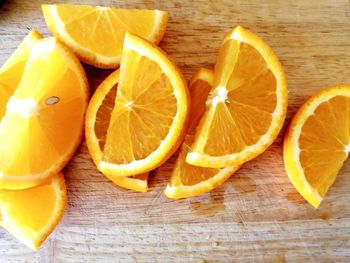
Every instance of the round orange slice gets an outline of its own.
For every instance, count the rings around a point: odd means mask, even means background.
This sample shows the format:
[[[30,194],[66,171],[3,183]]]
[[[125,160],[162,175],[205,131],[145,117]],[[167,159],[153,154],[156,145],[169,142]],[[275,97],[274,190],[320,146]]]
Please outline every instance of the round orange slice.
[[[8,231],[27,246],[35,250],[39,248],[40,246],[55,228],[63,216],[67,202],[66,188],[63,174],[54,175],[47,183],[32,188],[19,190],[0,190],[0,225]]]
[[[51,32],[74,51],[82,62],[102,68],[116,68],[120,63],[121,54],[125,33],[130,32],[141,37],[157,44],[162,39],[165,32],[168,16],[168,12],[157,10],[147,10],[127,9],[82,5],[60,4],[58,5],[42,5],[43,13],[47,24]]]
[[[304,198],[313,206],[317,208],[325,196],[329,188],[334,182],[339,171],[348,157],[350,150],[350,85],[341,85],[322,90],[313,96],[303,104],[294,117],[285,135],[284,142],[284,161],[286,170],[289,178],[295,187]]]
[[[98,165],[102,159],[102,149],[104,148],[107,131],[109,124],[112,111],[115,105],[115,98],[116,98],[120,72],[119,68],[111,74],[99,85],[91,99],[86,113],[85,132],[87,145],[91,156],[95,164]],[[107,174],[105,176],[118,186],[140,192],[148,192],[148,173],[125,177],[115,176]]]
[[[13,189],[27,188],[39,184],[43,180],[59,172],[72,157],[81,140],[83,133],[84,115],[87,104],[88,92],[86,76],[80,63],[73,54],[63,45],[53,38],[38,40],[32,48],[22,76],[18,76],[21,80],[13,95],[9,99],[6,106],[6,112],[0,122],[0,188]]]
[[[183,140],[187,126],[188,118],[189,98],[186,81],[181,73],[177,68],[160,49],[153,44],[127,32],[125,38],[120,71],[120,77],[114,107],[110,118],[105,141],[102,151],[102,159],[96,165],[102,173],[114,176],[128,176],[145,173],[156,168],[166,161],[176,150]]]
[[[241,27],[237,27],[225,37],[216,63],[213,86],[207,102],[207,110],[198,126],[194,141],[186,158],[187,163],[198,166],[216,168],[231,166],[237,167],[261,154],[276,138],[284,122],[287,106],[287,87],[285,75],[277,57],[269,46],[261,39],[251,32]]]
[[[213,84],[214,75],[213,71],[202,68],[194,74],[189,83],[189,89],[191,97],[191,105],[189,127],[188,131],[171,175],[171,179],[164,192],[165,195],[170,198],[185,198],[199,195],[209,191],[219,186],[225,182],[238,168],[230,166],[223,168],[208,168],[190,165],[185,161],[189,148],[193,141],[195,132],[201,117],[205,113],[206,105],[205,103]]]
[[[16,50],[5,63],[0,69],[0,121],[6,111],[6,105],[9,99],[13,94],[19,83],[24,70],[25,64],[28,59],[30,51],[34,44],[38,42],[42,37],[39,32],[35,30],[31,30],[30,32],[23,40]]]

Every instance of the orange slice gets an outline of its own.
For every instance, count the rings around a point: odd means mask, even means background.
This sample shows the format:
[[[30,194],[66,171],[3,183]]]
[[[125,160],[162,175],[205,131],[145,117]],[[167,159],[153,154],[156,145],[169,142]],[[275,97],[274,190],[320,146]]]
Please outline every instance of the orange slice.
[[[185,160],[192,165],[215,168],[230,166],[237,167],[261,154],[276,138],[284,122],[287,106],[287,86],[284,72],[277,57],[269,46],[261,39],[251,32],[241,27],[237,27],[225,37],[215,68],[214,84],[207,105],[207,109],[198,127],[193,144]]]
[[[290,180],[302,196],[313,206],[317,208],[325,196],[330,186],[334,183],[336,176],[346,159],[348,158],[350,150],[350,85],[344,85],[327,88],[314,95],[306,102],[302,106],[298,111],[292,121],[284,139],[284,161],[286,170]]]
[[[186,157],[194,138],[196,128],[202,116],[205,112],[206,107],[205,103],[213,84],[214,75],[213,71],[206,69],[200,69],[191,79],[189,83],[189,89],[192,100],[190,115],[189,128],[180,152],[171,175],[171,179],[164,192],[167,197],[172,198],[184,198],[199,195],[209,191],[217,187],[225,182],[238,168],[232,166],[224,168],[207,168],[191,165],[185,162]]]
[[[22,242],[29,247],[35,250],[40,246],[55,228],[63,216],[66,207],[67,199],[66,189],[63,174],[59,174],[53,176],[48,183],[31,188],[22,190],[0,190],[0,225]]]
[[[120,70],[118,69],[111,74],[99,85],[91,99],[86,113],[85,132],[87,145],[91,156],[95,164],[98,165],[102,159],[102,149],[104,148],[107,131],[109,124],[112,111],[115,105],[115,100],[117,93],[118,84],[119,80]],[[139,175],[126,177],[115,176],[106,174],[107,177],[117,185],[122,187],[140,192],[147,192],[148,188],[148,173]]]
[[[165,33],[168,16],[168,12],[157,10],[147,10],[125,9],[83,5],[60,4],[58,5],[42,5],[43,13],[50,31],[75,52],[82,62],[102,68],[116,68],[120,63],[121,54],[125,32],[130,32],[143,38],[155,43],[159,43]]]
[[[50,176],[59,172],[70,159],[81,141],[84,121],[84,115],[87,104],[88,95],[87,82],[84,71],[79,62],[68,49],[54,38],[39,40],[32,48],[20,82],[14,93],[9,100],[6,107],[6,112],[0,123],[0,188],[13,189],[27,188],[38,184]]]
[[[101,160],[97,165],[98,169],[103,173],[115,176],[127,176],[145,173],[158,167],[170,157],[181,143],[185,134],[187,124],[189,101],[189,97],[186,83],[182,74],[161,50],[149,42],[127,32],[125,39],[121,63],[120,76],[117,93],[107,132]]]
[[[147,192],[148,190],[148,186],[149,172],[133,176],[119,177],[113,177],[112,182],[117,185],[123,188],[133,190],[139,192]]]
[[[0,120],[4,115],[6,111],[6,105],[9,99],[13,94],[18,85],[24,70],[25,64],[28,59],[30,51],[34,44],[38,42],[42,37],[36,30],[31,30],[30,32],[24,39],[17,49],[0,69]]]

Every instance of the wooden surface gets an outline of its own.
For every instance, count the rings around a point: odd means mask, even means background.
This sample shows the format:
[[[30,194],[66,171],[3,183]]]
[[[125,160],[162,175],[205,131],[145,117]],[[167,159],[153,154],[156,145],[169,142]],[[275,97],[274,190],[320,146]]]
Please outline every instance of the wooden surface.
[[[199,262],[203,259],[207,262],[350,262],[350,163],[347,162],[320,208],[316,210],[306,203],[289,182],[283,167],[281,134],[276,142],[261,156],[246,164],[222,186],[214,191],[195,198],[175,201],[167,199],[162,192],[168,180],[174,158],[152,173],[149,193],[141,194],[121,189],[113,185],[98,172],[90,159],[84,142],[75,157],[65,169],[69,198],[68,209],[63,220],[44,245],[36,253],[26,248],[5,231],[0,228],[0,262]],[[213,67],[218,49],[225,33],[238,24],[251,29],[262,37],[271,45],[282,61],[287,75],[290,93],[287,123],[303,101],[316,91],[326,86],[341,83],[350,83],[350,6],[348,1],[244,1],[176,1],[157,0],[153,1],[132,0],[118,1],[80,1],[85,3],[136,8],[156,8],[170,11],[170,17],[167,32],[161,46],[178,64],[187,78],[199,67]],[[40,10],[41,1],[8,0],[0,11],[0,65],[4,62],[32,27],[45,34],[49,35]],[[106,75],[106,71],[86,67],[93,87]]]

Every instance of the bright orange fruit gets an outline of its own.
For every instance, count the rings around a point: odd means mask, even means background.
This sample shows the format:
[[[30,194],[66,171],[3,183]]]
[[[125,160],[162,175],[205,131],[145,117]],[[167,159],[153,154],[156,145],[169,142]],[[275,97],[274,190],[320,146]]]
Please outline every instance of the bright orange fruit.
[[[286,134],[284,140],[284,161],[286,170],[290,180],[302,196],[313,206],[317,208],[325,196],[330,186],[334,183],[337,174],[348,157],[350,150],[350,85],[341,85],[322,90],[313,96],[303,104],[294,117]]]
[[[171,179],[164,192],[167,197],[172,198],[182,198],[194,196],[207,192],[217,187],[226,181],[239,167],[211,168],[189,165],[185,160],[190,147],[194,139],[195,132],[199,122],[206,109],[206,101],[213,84],[214,75],[213,71],[206,69],[200,69],[191,79],[189,83],[189,89],[192,101],[190,115],[189,128],[180,152],[171,175]]]
[[[98,165],[102,159],[102,150],[106,142],[106,136],[112,112],[115,105],[115,98],[116,98],[119,80],[120,70],[118,69],[111,74],[99,85],[91,99],[86,114],[85,132],[87,145],[91,156],[95,164]],[[107,174],[105,175],[118,186],[133,190],[140,192],[147,192],[148,188],[148,173],[144,173],[146,174],[124,177]]]
[[[110,119],[106,135],[106,141],[102,153],[102,160],[96,165],[102,173],[114,176],[128,176],[145,173],[158,167],[172,155],[181,143],[184,137],[187,125],[189,106],[189,97],[186,83],[181,73],[177,68],[161,50],[153,44],[134,35],[126,33],[121,63],[120,76],[115,103]]]
[[[261,154],[276,138],[284,122],[287,108],[287,86],[284,72],[278,58],[269,46],[261,39],[251,32],[241,27],[237,27],[225,37],[215,66],[214,83],[207,104],[207,109],[198,127],[193,144],[185,160],[192,165],[215,168],[231,166],[237,167]]]
[[[147,10],[127,9],[82,5],[61,4],[57,5],[42,5],[43,13],[48,26],[51,32],[74,51],[82,62],[103,68],[116,68],[120,63],[124,37],[126,32],[132,33],[157,44],[162,39],[165,32],[168,16],[168,12],[157,10]]]
[[[17,49],[0,69],[0,120],[4,115],[6,111],[6,105],[9,99],[13,94],[19,83],[24,70],[25,64],[29,58],[29,54],[34,44],[38,42],[42,37],[39,32],[35,30],[31,30],[30,32],[24,39]]]
[[[63,216],[67,202],[67,194],[63,174],[54,175],[47,183],[32,188],[20,190],[0,190],[0,226],[4,227],[8,231],[27,246],[35,250],[40,246],[55,228]]]
[[[19,83],[6,105],[6,112],[0,122],[0,188],[11,189],[21,189],[31,187],[40,183],[45,179],[59,172],[71,158],[79,144],[82,137],[85,110],[87,105],[88,93],[88,87],[85,73],[80,63],[70,51],[62,44],[53,38],[39,40],[32,48],[22,76],[18,74]]]

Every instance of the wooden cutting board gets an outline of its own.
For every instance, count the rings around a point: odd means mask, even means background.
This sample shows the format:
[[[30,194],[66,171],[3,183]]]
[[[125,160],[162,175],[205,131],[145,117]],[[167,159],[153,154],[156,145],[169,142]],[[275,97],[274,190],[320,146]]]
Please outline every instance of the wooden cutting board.
[[[346,163],[326,198],[317,211],[303,200],[290,183],[283,168],[282,151],[282,132],[278,139],[265,153],[245,165],[223,185],[210,193],[184,200],[169,200],[162,194],[174,162],[173,157],[162,167],[151,173],[150,191],[144,195],[116,187],[98,172],[90,158],[84,142],[75,157],[65,169],[69,198],[68,209],[62,222],[38,252],[33,252],[17,241],[5,231],[0,228],[0,262],[199,262],[203,260],[207,262],[350,262],[350,162]],[[212,68],[224,34],[238,24],[253,30],[271,45],[283,63],[289,84],[289,106],[287,124],[297,109],[310,95],[324,87],[339,83],[350,83],[350,6],[348,1],[267,1],[207,1],[153,0],[90,1],[73,1],[74,2],[118,7],[160,9],[169,11],[170,17],[166,36],[160,45],[177,63],[188,79],[198,67]],[[35,28],[45,35],[49,34],[40,10],[41,1],[8,0],[0,11],[0,64],[4,63],[30,29]],[[86,67],[92,89],[110,72]]]

